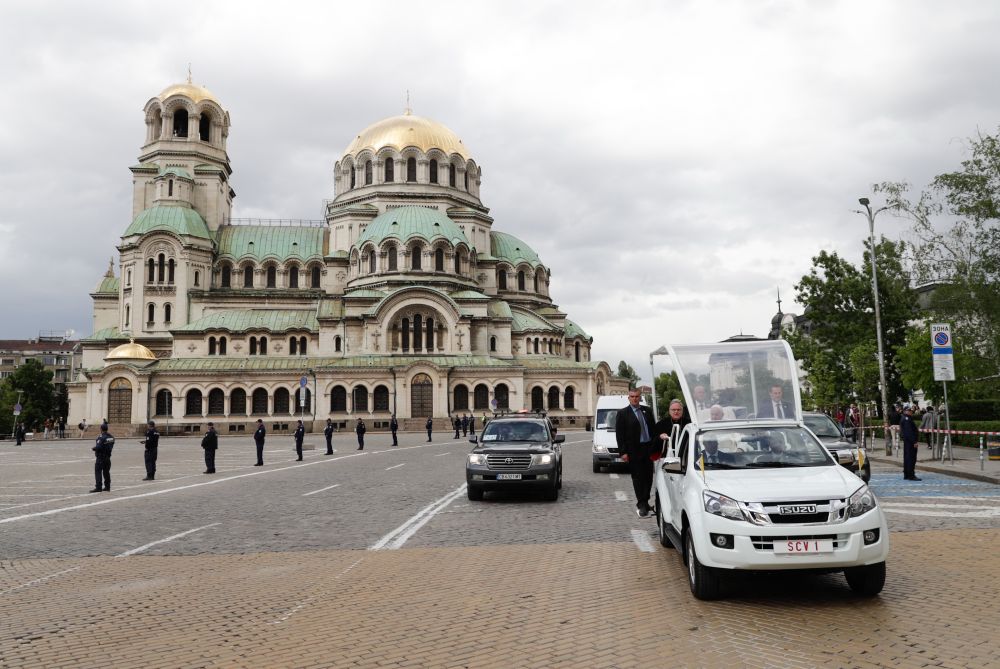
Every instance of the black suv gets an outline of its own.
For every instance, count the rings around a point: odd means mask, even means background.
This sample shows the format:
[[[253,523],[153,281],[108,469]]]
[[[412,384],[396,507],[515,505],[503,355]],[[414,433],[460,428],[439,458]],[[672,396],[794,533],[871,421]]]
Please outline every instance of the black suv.
[[[550,421],[542,415],[529,414],[498,417],[490,420],[479,436],[470,440],[475,446],[466,461],[466,475],[468,499],[476,501],[482,500],[487,490],[529,488],[541,489],[548,501],[555,501],[562,486],[562,443],[566,440],[563,435],[556,436]]]
[[[859,476],[863,481],[868,482],[871,476],[871,465],[867,457],[867,452],[865,448],[848,442],[843,429],[839,424],[827,415],[819,412],[803,412],[803,419],[806,425],[823,444],[839,464]],[[860,471],[858,456],[859,448],[864,461]]]

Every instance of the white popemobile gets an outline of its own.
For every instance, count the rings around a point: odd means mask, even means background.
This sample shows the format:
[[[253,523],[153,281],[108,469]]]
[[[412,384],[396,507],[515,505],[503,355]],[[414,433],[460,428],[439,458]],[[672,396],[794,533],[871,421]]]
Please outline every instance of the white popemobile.
[[[679,549],[687,566],[691,591],[698,599],[713,599],[720,595],[721,579],[726,570],[792,570],[843,571],[851,590],[870,597],[883,589],[889,544],[887,521],[872,490],[854,474],[840,466],[803,423],[795,363],[787,342],[779,341],[741,341],[703,345],[667,347],[687,405],[692,406],[692,387],[702,386],[722,412],[692,414],[692,423],[674,430],[655,469],[656,512],[662,545]]]

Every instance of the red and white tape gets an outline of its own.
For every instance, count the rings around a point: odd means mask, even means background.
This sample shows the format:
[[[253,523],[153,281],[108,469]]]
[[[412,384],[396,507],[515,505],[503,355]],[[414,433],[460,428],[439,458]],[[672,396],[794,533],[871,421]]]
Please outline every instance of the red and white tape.
[[[1000,432],[984,431],[954,430],[948,430],[932,428],[928,429],[918,428],[921,433],[937,433],[941,434],[970,435],[1000,436]],[[883,425],[876,425],[874,426],[866,426],[860,429],[869,430],[873,430],[882,429]],[[898,431],[898,426],[889,426],[889,430]]]

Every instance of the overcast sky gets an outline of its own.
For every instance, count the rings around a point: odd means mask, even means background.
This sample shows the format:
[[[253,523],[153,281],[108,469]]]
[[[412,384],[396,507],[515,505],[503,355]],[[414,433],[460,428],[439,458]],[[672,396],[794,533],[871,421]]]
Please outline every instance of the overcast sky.
[[[957,168],[971,135],[1000,125],[1000,2],[831,2],[371,2],[360,3],[236,2],[167,3],[6,1],[0,7],[0,100],[0,338],[26,338],[48,329],[91,333],[91,291],[105,271],[131,215],[131,173],[145,137],[143,105],[166,87],[184,80],[191,62],[194,82],[212,90],[232,116],[228,143],[237,217],[322,218],[322,200],[333,197],[332,167],[352,138],[372,122],[401,113],[409,89],[413,111],[455,130],[483,170],[482,197],[499,229],[526,240],[553,271],[552,298],[595,339],[593,355],[615,366],[623,358],[649,379],[648,353],[662,344],[716,341],[741,332],[765,337],[780,288],[784,311],[797,311],[793,288],[822,248],[859,261],[868,223],[853,210],[875,181],[906,180],[921,188],[936,174]],[[893,239],[905,234],[906,223],[883,215],[877,228]]]

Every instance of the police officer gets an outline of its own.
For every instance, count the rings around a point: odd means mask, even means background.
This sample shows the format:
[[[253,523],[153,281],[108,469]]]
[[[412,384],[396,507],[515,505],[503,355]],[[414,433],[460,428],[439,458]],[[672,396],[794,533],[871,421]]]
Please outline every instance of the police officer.
[[[469,432],[470,436],[475,437],[475,423],[476,419],[474,414],[470,414],[469,419]]]
[[[425,425],[427,432],[428,440],[426,441],[431,442],[432,440],[432,435],[433,421],[431,417],[428,417]]]
[[[95,488],[89,492],[93,493],[102,492],[102,476],[103,478],[103,491],[110,491],[110,478],[111,454],[115,440],[113,436],[108,433],[108,429],[106,425],[102,425],[100,434],[96,440],[95,445],[92,449],[95,453]]]
[[[215,457],[218,446],[218,436],[214,428],[214,423],[208,422],[208,430],[203,437],[201,445],[204,450],[204,455],[206,467],[205,474],[215,474]]]
[[[395,414],[392,414],[389,427],[390,427],[391,434],[393,442],[391,446],[398,446],[397,432],[398,428],[398,423],[396,419]]]
[[[304,428],[302,420],[298,420],[296,429],[294,435],[295,448],[297,455],[297,461],[303,461],[303,450]]]
[[[157,455],[158,451],[158,442],[160,435],[156,429],[154,421],[149,421],[147,431],[145,435],[145,440],[141,442],[145,445],[144,458],[146,473],[146,477],[142,480],[147,481],[154,480],[155,476]]]
[[[906,404],[900,420],[900,433],[903,443],[903,468],[904,480],[913,481],[922,481],[916,476],[915,469],[917,458],[917,450],[918,430],[912,418],[913,409],[910,404]]]
[[[364,436],[366,431],[366,427],[362,419],[358,417],[355,429],[359,446],[357,450],[363,450],[364,446]]]
[[[469,423],[468,416],[464,413],[461,420],[462,432],[462,436],[465,437],[468,435]]]
[[[454,418],[453,425],[455,432],[454,438],[456,439],[460,438],[461,422],[457,415]]]
[[[257,461],[254,466],[263,466],[263,451],[266,435],[266,431],[262,419],[257,419],[257,427],[253,436],[256,448]]]
[[[334,430],[334,426],[332,420],[328,418],[326,425],[324,429],[324,434],[326,442],[326,455],[330,455],[334,453],[332,446],[332,437]]]

